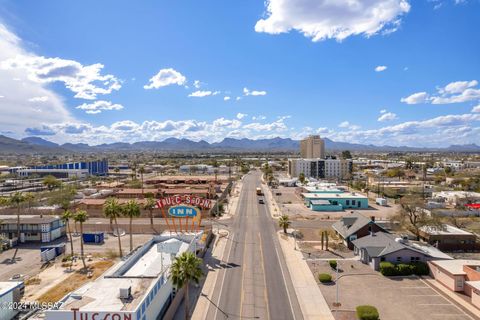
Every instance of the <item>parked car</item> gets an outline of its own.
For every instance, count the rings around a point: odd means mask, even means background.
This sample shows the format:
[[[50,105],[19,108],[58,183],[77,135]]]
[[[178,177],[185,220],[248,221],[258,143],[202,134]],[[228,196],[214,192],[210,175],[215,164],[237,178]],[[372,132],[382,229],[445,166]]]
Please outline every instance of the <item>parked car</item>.
[[[263,199],[259,199],[258,202],[260,204],[264,204],[264,200]]]

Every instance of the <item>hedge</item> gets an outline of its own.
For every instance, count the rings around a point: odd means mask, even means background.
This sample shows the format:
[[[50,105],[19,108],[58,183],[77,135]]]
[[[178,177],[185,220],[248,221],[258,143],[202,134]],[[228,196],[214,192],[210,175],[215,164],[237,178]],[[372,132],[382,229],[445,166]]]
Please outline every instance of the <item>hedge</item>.
[[[337,261],[335,260],[329,260],[329,264],[332,269],[336,270],[337,266]]]
[[[405,276],[414,274],[419,275],[429,275],[429,269],[427,264],[423,262],[405,263],[401,263],[396,265],[390,262],[380,262],[380,271],[382,275],[387,276],[401,276],[401,275]]]
[[[322,273],[318,275],[318,278],[321,283],[328,283],[332,281],[332,278],[330,274]]]
[[[356,312],[358,319],[363,320],[377,320],[379,319],[379,315],[378,311],[374,306],[366,305],[356,306]]]

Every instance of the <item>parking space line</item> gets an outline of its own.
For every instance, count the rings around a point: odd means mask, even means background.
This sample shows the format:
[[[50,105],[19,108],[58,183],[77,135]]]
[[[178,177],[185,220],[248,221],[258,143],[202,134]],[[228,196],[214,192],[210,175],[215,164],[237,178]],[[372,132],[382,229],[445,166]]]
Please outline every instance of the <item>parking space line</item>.
[[[437,294],[430,294],[420,295],[422,294],[418,295],[412,294],[411,295],[407,295],[405,296],[414,297],[419,297],[426,296],[424,297],[432,296],[436,296],[441,297],[441,295]]]
[[[437,306],[445,305],[450,306],[453,304],[449,303],[425,303],[421,304],[417,304],[417,305],[424,306],[430,306],[428,305]]]

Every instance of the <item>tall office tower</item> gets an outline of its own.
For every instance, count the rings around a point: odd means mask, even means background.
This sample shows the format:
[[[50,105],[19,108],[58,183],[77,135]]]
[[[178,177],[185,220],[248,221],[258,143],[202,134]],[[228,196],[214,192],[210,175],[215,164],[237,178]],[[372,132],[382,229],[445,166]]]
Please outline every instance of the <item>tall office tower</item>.
[[[319,135],[312,135],[300,141],[300,149],[301,157],[305,159],[321,158],[325,158],[325,144],[323,139],[321,139]]]

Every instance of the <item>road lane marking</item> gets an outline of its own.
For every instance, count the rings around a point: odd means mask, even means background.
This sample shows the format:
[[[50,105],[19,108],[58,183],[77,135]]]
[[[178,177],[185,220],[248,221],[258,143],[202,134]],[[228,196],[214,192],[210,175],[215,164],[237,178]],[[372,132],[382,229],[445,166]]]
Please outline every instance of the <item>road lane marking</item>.
[[[246,260],[246,241],[244,241],[244,246],[243,251],[244,249],[243,258],[242,273],[241,282],[241,286],[240,313],[240,319],[242,318],[243,310],[244,292],[244,281],[246,266],[247,265]]]
[[[221,300],[224,283],[225,278],[226,274],[227,268],[226,268],[222,270],[224,271],[221,284],[219,295],[217,303],[217,307],[215,309],[215,314],[214,319],[217,319],[218,311],[218,310],[220,307],[220,300]],[[232,239],[227,257],[227,260],[229,260],[230,255],[233,244],[233,241],[235,237],[235,234],[233,234]],[[224,257],[221,258],[224,259]]]
[[[264,261],[264,257],[262,245],[263,243],[261,237],[260,232],[257,232],[258,236],[260,243],[259,241],[260,246],[261,262],[261,266],[263,271],[264,287],[264,296],[266,304],[267,315],[267,319],[270,319],[269,307],[268,298],[267,285],[266,281],[266,277]]]

